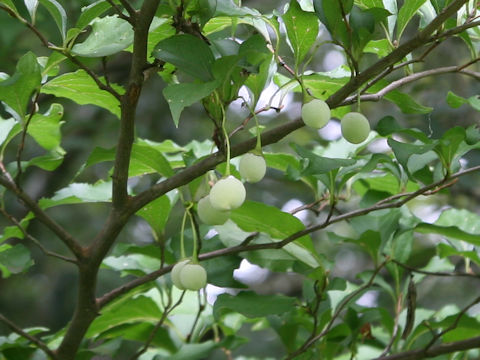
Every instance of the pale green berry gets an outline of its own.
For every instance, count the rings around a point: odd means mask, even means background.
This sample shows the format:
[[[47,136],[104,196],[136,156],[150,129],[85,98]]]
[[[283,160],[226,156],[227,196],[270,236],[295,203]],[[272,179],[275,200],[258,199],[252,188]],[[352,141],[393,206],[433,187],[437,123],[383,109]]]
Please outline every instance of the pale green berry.
[[[244,186],[242,182],[234,177],[231,175],[218,181],[212,188],[209,195],[209,199],[211,204],[215,209],[222,210],[232,210],[237,208],[241,206],[245,199],[246,195],[246,191]]]
[[[320,129],[326,125],[330,119],[331,115],[330,109],[328,105],[325,101],[318,99],[314,99],[302,105],[301,115],[303,122],[308,126],[316,129]]]
[[[175,264],[172,269],[171,274],[171,278],[173,283],[177,288],[181,290],[185,290],[185,288],[182,284],[180,278],[180,274],[182,270],[186,265],[190,263],[191,259],[185,259]]]
[[[344,138],[349,142],[355,144],[361,143],[366,140],[370,132],[370,125],[367,119],[363,114],[356,112],[350,112],[345,115],[341,120],[341,131]]]
[[[199,217],[202,222],[208,225],[221,225],[225,223],[229,219],[230,213],[229,211],[225,211],[219,210],[213,207],[210,202],[210,196],[208,195],[202,198],[198,203],[197,212]]]
[[[201,289],[206,286],[207,282],[207,274],[205,269],[201,265],[189,263],[184,266],[181,270],[180,275],[180,281],[182,285],[183,285],[185,289],[195,291]]]
[[[251,183],[254,183],[262,180],[265,175],[266,171],[266,164],[265,160],[263,156],[250,153],[245,153],[241,158],[239,164],[239,171],[242,177],[247,181]]]

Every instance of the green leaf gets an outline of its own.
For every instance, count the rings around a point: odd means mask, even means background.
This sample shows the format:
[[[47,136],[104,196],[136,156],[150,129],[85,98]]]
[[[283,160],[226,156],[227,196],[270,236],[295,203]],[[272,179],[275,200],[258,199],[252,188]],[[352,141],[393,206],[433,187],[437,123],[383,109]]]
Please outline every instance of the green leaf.
[[[242,258],[238,256],[223,256],[203,261],[201,262],[208,274],[208,283],[220,287],[241,288],[245,286],[234,279],[233,274],[234,270],[239,268]]]
[[[420,8],[424,4],[426,0],[406,0],[403,5],[400,9],[398,13],[397,24],[397,39],[400,39],[408,23]]]
[[[17,274],[23,272],[33,265],[34,263],[30,256],[30,251],[24,246],[20,244],[13,246],[8,244],[4,244],[0,246],[0,269],[2,273],[3,278],[7,278],[12,274]]]
[[[141,276],[152,272],[156,270],[160,267],[160,259],[148,255],[138,254],[129,254],[125,256],[109,256],[105,258],[102,262],[102,267],[111,269],[122,273],[122,275],[136,275]]]
[[[12,1],[13,0],[0,0],[0,4],[1,4],[7,7],[7,9],[9,9],[15,14],[19,16],[19,13],[17,9]]]
[[[237,224],[241,229],[247,232],[262,232],[268,234],[274,239],[283,239],[305,228],[302,222],[291,214],[283,212],[275,207],[256,202],[246,201],[241,207],[231,212],[231,220]],[[312,267],[317,267],[320,263],[318,257],[309,236],[303,236],[283,248],[286,252],[308,265]]]
[[[52,104],[47,112],[43,114],[36,113],[31,120],[28,128],[28,132],[37,142],[42,147],[47,150],[52,150],[56,149],[60,146],[61,136],[60,128],[63,123],[64,122],[60,121],[63,116],[63,107],[59,104]]]
[[[76,24],[76,28],[82,30],[89,25],[91,21],[98,17],[111,8],[111,5],[105,0],[99,0],[89,5],[82,7],[80,16]]]
[[[325,174],[333,170],[339,169],[341,167],[349,166],[355,164],[355,160],[351,159],[344,159],[328,158],[320,156],[307,149],[296,144],[293,145],[296,152],[305,160],[303,165],[302,175],[312,175]]]
[[[152,54],[156,58],[170,63],[174,65],[181,71],[193,77],[206,82],[213,80],[212,66],[215,60],[214,56],[208,45],[201,39],[189,34],[178,34],[163,40],[157,44]]]
[[[480,265],[480,257],[476,251],[460,251],[456,249],[452,246],[442,243],[437,244],[437,251],[438,255],[440,258],[444,258],[450,256],[457,256],[471,259],[473,261],[477,264]]]
[[[169,198],[165,195],[154,200],[146,205],[136,213],[139,217],[140,216],[146,220],[158,236],[162,233],[168,219],[171,209],[171,204]]]
[[[39,201],[40,208],[46,209],[55,206],[66,204],[72,204],[92,202],[109,202],[111,199],[111,193],[112,183],[109,182],[100,181],[92,185],[85,183],[73,183],[66,187],[56,192],[52,198],[44,198]]]
[[[46,8],[53,18],[62,36],[62,39],[65,39],[66,35],[67,21],[67,15],[63,7],[55,0],[39,0],[40,3]]]
[[[411,144],[399,142],[389,137],[388,141],[388,145],[391,147],[395,154],[395,156],[402,166],[406,169],[408,169],[408,161],[410,157],[414,154],[424,154],[431,150],[435,147],[435,143],[429,144]]]
[[[78,70],[78,71],[61,75],[51,80],[42,86],[41,93],[50,94],[60,97],[67,98],[81,105],[89,104],[101,107],[109,111],[118,117],[120,117],[120,103],[113,95],[106,91],[99,89],[94,80],[83,70]],[[118,92],[123,93],[124,89],[118,86],[113,86]]]
[[[172,355],[169,355],[168,358],[170,360],[199,360],[208,358],[208,355],[216,348],[220,346],[220,343],[217,343],[212,340],[201,343],[191,344],[187,343],[183,344],[178,352]]]
[[[337,0],[313,0],[314,8],[317,15],[320,20],[326,27],[331,34],[333,38],[339,40],[348,46],[350,42],[349,39],[348,30],[343,18],[342,14],[348,14],[353,6],[353,0],[348,0],[340,2]]]
[[[273,60],[273,54],[268,49],[264,38],[259,35],[254,35],[242,43],[239,49],[239,56],[243,56],[247,62],[255,70],[247,69],[249,72],[248,77],[245,82],[245,84],[253,93],[254,97],[253,104],[255,104],[258,100],[267,83],[269,83],[277,68],[275,63]],[[241,81],[237,80],[237,93],[233,94],[237,97],[238,89],[241,85]]]
[[[25,5],[29,13],[31,20],[32,24],[35,24],[35,19],[37,8],[39,3],[38,0],[24,0]]]
[[[415,128],[408,128],[399,124],[394,117],[389,115],[384,117],[379,121],[377,125],[376,130],[381,136],[387,136],[396,133],[406,134],[427,144],[431,142],[431,139],[427,136],[420,130]]]
[[[317,16],[314,13],[303,11],[297,0],[291,0],[289,6],[288,11],[282,16],[290,43],[295,57],[295,67],[297,68],[309,51],[315,42],[317,37],[319,28]]]
[[[474,234],[468,233],[462,230],[455,226],[439,226],[435,224],[421,223],[415,227],[415,231],[421,233],[432,233],[442,235],[448,238],[462,240],[471,244],[478,246],[480,246],[480,238],[478,234]]]
[[[3,233],[0,237],[0,243],[12,238],[23,239],[24,237],[24,233],[20,230],[18,226],[14,225],[12,226],[8,226],[4,228]],[[27,229],[31,219],[35,218],[34,213],[30,212],[20,221],[20,225],[25,229]]]
[[[64,158],[65,152],[62,148],[58,148],[51,151],[47,154],[42,156],[32,158],[27,162],[22,162],[22,169],[30,166],[36,166],[40,168],[48,171],[52,171],[62,164]]]
[[[393,49],[393,47],[390,42],[386,39],[379,39],[377,40],[370,40],[366,45],[364,49],[364,52],[372,53],[377,55],[379,57],[377,58],[382,58],[388,55]]]
[[[234,296],[227,294],[223,294],[217,297],[213,309],[213,314],[215,319],[219,319],[222,315],[232,311],[237,312],[249,318],[255,318],[270,315],[279,315],[292,310],[297,299],[280,295],[272,295],[264,296],[258,295],[253,292],[242,292]]]
[[[457,126],[449,129],[443,134],[435,149],[435,150],[444,160],[447,165],[451,165],[454,158],[460,145],[466,138],[466,132],[464,128]]]
[[[451,91],[449,91],[447,95],[447,103],[450,107],[454,108],[458,108],[464,104],[468,102],[467,99],[464,98],[455,94]]]
[[[458,108],[464,104],[468,104],[473,108],[478,111],[480,111],[480,97],[477,95],[471,97],[467,99],[462,97],[455,94],[451,91],[449,91],[447,95],[447,103],[450,107],[454,108]]]
[[[29,103],[32,92],[40,85],[41,79],[41,71],[36,56],[31,52],[29,52],[21,57],[18,61],[15,74],[7,79],[0,82],[0,101],[3,101],[8,107],[7,111],[12,112],[12,115],[24,118],[26,113],[28,103]]]
[[[164,176],[168,177],[173,175],[173,171],[169,163],[162,154],[162,153],[146,143],[134,143],[132,149],[131,160],[134,165],[134,170],[136,167],[135,175],[129,173],[129,176],[135,176],[147,173],[152,173],[156,172]]]
[[[123,298],[119,301],[113,303],[102,309],[102,316],[97,317],[90,326],[85,337],[90,338],[98,335],[121,324],[142,323],[149,322],[153,323],[159,320],[162,314],[158,306],[151,298],[141,295],[134,298]]]
[[[15,126],[18,123],[14,120],[16,119],[10,118],[5,120],[0,117],[0,145],[1,147],[6,139],[7,139],[10,132]]]
[[[170,84],[163,90],[163,94],[169,105],[175,125],[178,127],[180,116],[183,109],[197,102],[211,94],[219,85],[218,80],[205,83],[192,83]]]
[[[112,55],[121,51],[128,47],[133,41],[134,33],[131,24],[115,15],[113,16],[107,16],[103,18],[96,18],[91,22],[92,28],[91,32],[83,43],[77,44],[72,48],[72,54],[87,57],[100,57]]]
[[[409,95],[405,93],[396,90],[391,91],[384,96],[385,99],[397,105],[403,113],[408,114],[426,114],[432,112],[434,108],[424,106],[418,103]]]
[[[147,323],[134,323],[132,324],[122,324],[104,332],[99,337],[103,339],[123,339],[135,341],[140,343],[145,341],[151,334],[155,333],[152,340],[151,344],[156,347],[172,352],[176,351],[177,349],[171,338],[168,329],[161,327],[156,329],[154,325]]]

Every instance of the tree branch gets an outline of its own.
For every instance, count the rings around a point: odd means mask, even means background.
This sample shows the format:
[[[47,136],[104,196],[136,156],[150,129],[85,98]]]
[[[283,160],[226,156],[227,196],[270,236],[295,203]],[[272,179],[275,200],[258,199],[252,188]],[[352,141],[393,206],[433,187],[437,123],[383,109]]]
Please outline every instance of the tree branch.
[[[46,256],[50,256],[71,263],[78,264],[77,260],[52,252],[48,250],[43,246],[39,240],[29,234],[26,230],[16,218],[7,212],[4,208],[0,207],[0,213],[5,217],[21,231],[25,238],[33,242]]]
[[[475,337],[470,339],[449,343],[443,344],[426,349],[422,348],[423,349],[412,350],[392,355],[386,356],[382,356],[375,359],[376,360],[421,360],[427,358],[432,358],[436,357],[440,355],[447,354],[459,351],[463,351],[473,349],[480,347],[480,337]]]
[[[400,262],[394,259],[391,259],[392,262],[401,267],[411,272],[427,275],[431,276],[446,277],[468,277],[478,279],[480,279],[480,275],[478,274],[464,273],[459,273],[439,272],[435,272],[427,271],[415,268],[408,265]]]
[[[57,357],[55,353],[42,341],[36,337],[27,333],[14,323],[3,315],[4,314],[0,314],[0,321],[7,325],[11,330],[26,339],[30,341],[43,351],[52,359],[57,359]]]
[[[119,0],[120,2],[123,6],[132,19],[136,18],[137,12],[129,2],[128,0]],[[135,21],[134,19],[133,21]]]
[[[100,79],[98,75],[96,74],[79,60],[74,56],[67,51],[58,51],[65,56],[76,65],[80,68],[84,70],[95,82],[99,89],[106,91],[113,95],[116,99],[120,101],[122,100],[122,96],[112,87],[108,84],[103,83]]]
[[[36,218],[56,234],[59,239],[70,249],[77,259],[83,258],[84,254],[84,250],[74,237],[53,219],[42,209],[38,205],[33,199],[14,183],[4,176],[0,176],[0,184],[15,194],[19,200],[23,202],[25,206],[35,214]]]
[[[378,101],[382,99],[386,94],[402,86],[407,84],[429,76],[444,74],[449,73],[453,73],[457,72],[462,74],[467,75],[480,80],[480,73],[466,70],[461,66],[451,66],[428,70],[421,72],[415,73],[405,77],[392,82],[381,90],[374,94],[369,94],[361,95],[360,98],[361,101]],[[348,96],[341,104],[341,106],[346,105],[353,104],[358,101],[358,96]]]
[[[123,13],[120,7],[112,0],[107,0],[108,2],[115,11],[117,13],[118,17],[126,21],[128,21],[133,27],[135,24],[135,17],[127,16]],[[129,5],[131,4],[126,3]]]
[[[135,22],[132,61],[131,64],[129,81],[126,93],[122,96],[121,103],[122,116],[120,122],[120,133],[117,144],[117,148],[114,166],[112,198],[113,206],[117,209],[122,208],[126,203],[128,198],[127,191],[128,171],[129,167],[131,150],[134,139],[134,127],[136,110],[144,79],[143,71],[147,63],[147,42],[149,29],[160,0],[145,0],[139,13],[135,13]]]

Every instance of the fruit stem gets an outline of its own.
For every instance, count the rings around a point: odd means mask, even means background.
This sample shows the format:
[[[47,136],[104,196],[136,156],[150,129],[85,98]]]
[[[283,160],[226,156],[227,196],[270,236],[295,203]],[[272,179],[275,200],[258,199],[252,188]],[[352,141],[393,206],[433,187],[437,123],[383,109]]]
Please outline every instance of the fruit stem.
[[[181,258],[186,258],[185,248],[184,241],[184,234],[186,222],[187,214],[190,214],[190,209],[193,205],[194,204],[190,203],[185,208],[184,216],[183,216],[181,228],[180,244]]]
[[[255,109],[253,108],[247,103],[248,108],[254,119],[256,127],[256,137],[257,139],[255,148],[253,152],[258,154],[261,155],[262,153],[261,134],[261,130],[257,115]]]
[[[214,91],[217,102],[221,105],[222,119],[222,132],[223,130],[226,146],[226,169],[225,176],[229,176],[230,174],[230,142],[227,130],[226,129],[226,116],[224,106],[219,97],[217,91]]]
[[[359,89],[357,92],[357,112],[361,113],[361,93]]]
[[[192,214],[191,213],[189,209],[188,212],[187,210],[189,216],[192,229],[193,239],[193,245],[192,262],[194,263],[198,263],[198,236],[193,218]]]

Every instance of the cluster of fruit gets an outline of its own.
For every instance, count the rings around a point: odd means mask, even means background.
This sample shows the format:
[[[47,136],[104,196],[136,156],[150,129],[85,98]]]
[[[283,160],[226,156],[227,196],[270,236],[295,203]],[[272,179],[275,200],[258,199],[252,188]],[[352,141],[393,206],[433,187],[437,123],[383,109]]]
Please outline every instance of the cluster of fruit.
[[[220,225],[225,223],[228,219],[230,215],[230,210],[234,210],[242,205],[246,196],[246,191],[242,182],[233,176],[229,175],[215,183],[211,189],[209,194],[198,202],[197,212],[199,217],[202,222],[208,225]],[[264,158],[261,154],[247,153],[242,156],[239,163],[239,170],[240,174],[247,182],[254,183],[260,181],[265,176],[266,170],[266,163]]]
[[[341,128],[342,136],[349,142],[355,144],[361,143],[367,139],[370,131],[370,126],[366,117],[362,114],[358,112],[348,112],[341,120]],[[331,112],[329,106],[325,101],[318,99],[314,99],[302,105],[302,118],[305,124],[313,128],[319,129],[325,126],[330,119]]]
[[[207,225],[222,225],[230,218],[230,211],[241,206],[245,200],[246,191],[242,182],[230,174],[215,183],[208,195],[199,200],[197,210],[200,220]],[[207,281],[207,274],[204,268],[195,260],[189,258],[180,261],[173,267],[171,275],[173,284],[181,290],[198,290],[204,287]],[[343,137],[351,143],[358,144],[366,140],[370,131],[369,121],[359,112],[349,112],[341,120],[341,129]],[[243,155],[239,163],[239,171],[242,178],[251,183],[259,182],[266,174],[266,162],[259,149],[254,151]],[[313,128],[319,129],[325,126],[331,118],[331,112],[329,106],[324,100],[314,99],[302,105],[302,118],[305,124]]]
[[[220,225],[225,223],[230,216],[230,211],[235,209],[241,206],[245,200],[246,195],[246,191],[242,182],[233,176],[229,175],[219,180],[211,189],[208,195],[199,200],[197,208],[197,212],[199,217],[202,222],[208,225]],[[177,263],[172,269],[171,276],[173,284],[180,290],[190,290],[195,291],[204,287],[207,282],[207,274],[204,268],[192,259],[184,259]],[[265,176],[266,170],[266,163],[264,158],[261,154],[247,153],[242,156],[239,163],[239,171],[241,176],[248,182],[253,183],[260,181]]]

